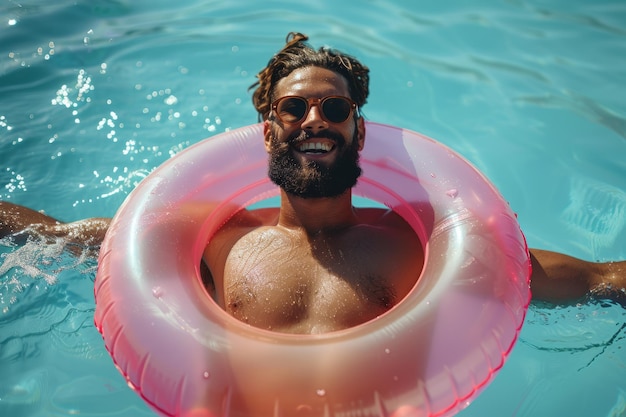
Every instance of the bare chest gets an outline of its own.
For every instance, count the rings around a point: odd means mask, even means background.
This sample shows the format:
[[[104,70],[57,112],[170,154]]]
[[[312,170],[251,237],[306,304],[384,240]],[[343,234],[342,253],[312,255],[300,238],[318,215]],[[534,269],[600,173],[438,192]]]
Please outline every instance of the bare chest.
[[[262,228],[236,241],[225,262],[223,282],[224,307],[234,317],[258,327],[283,331],[312,333],[329,331],[352,326],[374,318],[391,308],[408,290],[400,276],[414,274],[412,262],[396,249],[397,243],[391,244],[378,236],[368,236],[371,232],[358,231],[329,237],[313,238],[300,236],[271,228]]]

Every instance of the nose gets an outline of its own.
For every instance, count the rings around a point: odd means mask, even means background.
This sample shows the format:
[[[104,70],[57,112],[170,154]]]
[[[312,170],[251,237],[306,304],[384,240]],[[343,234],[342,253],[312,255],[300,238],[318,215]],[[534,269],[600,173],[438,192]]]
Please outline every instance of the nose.
[[[316,132],[328,128],[327,122],[321,117],[321,112],[320,108],[318,104],[312,104],[305,118],[301,124],[302,129],[311,131]]]

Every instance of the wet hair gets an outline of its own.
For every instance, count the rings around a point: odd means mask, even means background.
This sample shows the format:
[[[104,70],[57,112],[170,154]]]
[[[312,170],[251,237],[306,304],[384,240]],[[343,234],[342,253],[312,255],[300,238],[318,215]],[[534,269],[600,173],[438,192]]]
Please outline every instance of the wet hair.
[[[369,69],[353,57],[336,50],[326,47],[322,47],[316,50],[307,44],[308,36],[295,32],[290,32],[286,38],[286,45],[270,59],[266,67],[257,74],[258,81],[250,86],[250,90],[254,89],[252,100],[261,120],[268,118],[275,88],[278,81],[287,76],[296,69],[313,66],[331,70],[343,76],[347,81],[351,98],[360,109],[366,102],[369,92]]]

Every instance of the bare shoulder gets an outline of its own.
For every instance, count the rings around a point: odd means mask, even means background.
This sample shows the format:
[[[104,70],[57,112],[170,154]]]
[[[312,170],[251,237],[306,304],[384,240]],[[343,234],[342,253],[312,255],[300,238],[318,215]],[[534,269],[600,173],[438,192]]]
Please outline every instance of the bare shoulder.
[[[385,279],[394,290],[396,302],[402,299],[412,289],[422,270],[424,263],[424,252],[422,244],[413,228],[398,214],[391,210],[370,208],[358,210],[357,214],[361,223],[362,234],[356,238],[361,244],[369,247],[367,259],[360,261],[366,265],[369,259],[374,263],[368,266],[368,270],[375,270],[379,267],[379,276]]]
[[[391,210],[371,208],[361,209],[357,212],[360,223],[367,229],[366,233],[376,240],[374,244],[382,249],[393,251],[400,258],[411,262],[421,266],[423,262],[423,245],[414,229],[398,214]]]
[[[409,260],[418,264],[423,263],[423,249],[422,244],[415,231],[400,215],[391,210],[372,208],[362,208],[357,210],[360,227],[364,233],[363,239],[367,237],[370,245],[374,245],[385,251],[391,250],[400,258]]]
[[[357,208],[357,216],[361,224],[366,224],[375,227],[380,227],[391,231],[402,232],[413,234],[415,234],[414,230],[411,227],[401,216],[392,210],[379,208]]]
[[[241,210],[231,217],[225,225],[221,227],[211,239],[206,248],[204,253],[206,261],[210,264],[224,265],[223,264],[230,250],[235,243],[244,236],[261,227],[275,225],[278,220],[278,208],[265,208],[267,209],[247,210]]]
[[[260,209],[250,210],[245,209],[239,211],[228,221],[224,227],[224,230],[242,228],[257,228],[257,227],[273,225],[277,224],[279,212],[279,208],[264,208]]]

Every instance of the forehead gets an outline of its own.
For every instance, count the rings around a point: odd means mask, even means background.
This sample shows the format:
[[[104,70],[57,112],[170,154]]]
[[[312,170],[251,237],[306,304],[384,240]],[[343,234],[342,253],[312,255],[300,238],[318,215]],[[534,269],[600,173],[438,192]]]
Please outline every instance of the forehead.
[[[345,78],[341,75],[333,71],[323,68],[310,66],[297,69],[293,71],[287,76],[278,81],[275,88],[274,94],[276,98],[289,95],[296,95],[306,97],[322,97],[330,95],[337,95],[350,97],[348,84]]]

